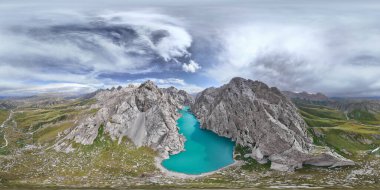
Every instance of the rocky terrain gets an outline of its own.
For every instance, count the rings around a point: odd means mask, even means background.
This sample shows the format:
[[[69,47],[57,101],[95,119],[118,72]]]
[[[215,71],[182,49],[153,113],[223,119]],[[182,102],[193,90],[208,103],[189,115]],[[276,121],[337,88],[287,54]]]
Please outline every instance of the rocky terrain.
[[[72,146],[72,142],[88,145],[93,143],[99,132],[101,131],[110,136],[112,140],[118,141],[120,143],[125,136],[137,146],[148,146],[159,152],[163,157],[167,157],[168,155],[177,153],[183,150],[184,141],[184,137],[177,132],[176,120],[181,116],[176,112],[184,105],[189,105],[193,103],[192,97],[182,90],[178,90],[173,87],[165,89],[160,89],[152,81],[148,81],[137,87],[131,85],[125,88],[113,88],[109,90],[100,91],[94,95],[96,102],[92,107],[98,109],[96,115],[81,119],[74,128],[67,130],[60,136],[65,136],[55,144],[55,149],[59,151],[69,152],[74,150]]]
[[[219,135],[231,138],[239,144],[245,147],[249,147],[253,152],[249,155],[261,163],[271,162],[271,168],[277,170],[288,171],[292,171],[297,168],[301,168],[305,164],[309,164],[319,166],[332,166],[353,165],[353,162],[344,158],[326,147],[317,147],[312,144],[312,141],[307,132],[307,125],[301,117],[293,103],[287,98],[276,88],[270,88],[264,83],[257,81],[248,80],[241,78],[234,78],[227,84],[219,88],[209,88],[200,93],[196,99],[192,110],[199,119],[203,128],[213,131]]]
[[[223,87],[208,89],[198,95],[196,103],[186,92],[172,88],[160,89],[149,81],[139,86],[120,87],[97,91],[80,98],[37,97],[21,99],[2,100],[7,106],[0,110],[0,189],[40,187],[69,188],[90,187],[117,188],[205,188],[369,188],[378,189],[380,173],[379,153],[380,141],[380,127],[369,117],[363,117],[363,112],[354,112],[361,117],[346,118],[345,113],[341,110],[313,102],[292,103],[275,88],[271,88],[260,82],[238,78]],[[183,137],[178,134],[175,124],[179,116],[177,110],[184,105],[191,105],[193,112],[197,114],[204,127],[224,136],[231,138],[237,142],[234,153],[235,164],[211,174],[192,177],[182,177],[171,175],[157,167],[157,158],[161,159],[183,149]],[[317,167],[306,165],[292,172],[285,172],[277,170],[291,171],[305,164],[312,164],[321,166],[349,164],[353,163],[341,157],[337,153],[356,162],[354,166],[336,167]],[[208,114],[209,120],[199,114]]]

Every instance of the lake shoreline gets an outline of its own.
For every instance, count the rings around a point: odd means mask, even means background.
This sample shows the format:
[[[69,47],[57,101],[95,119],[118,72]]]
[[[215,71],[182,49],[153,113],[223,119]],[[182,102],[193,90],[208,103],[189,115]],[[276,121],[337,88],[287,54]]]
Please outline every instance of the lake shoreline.
[[[224,137],[222,137],[211,131],[202,129],[198,120],[187,105],[177,112],[179,112],[181,116],[177,121],[178,132],[185,137],[184,147],[184,151],[182,151],[177,154],[171,155],[166,159],[159,159],[156,164],[157,167],[160,167],[162,171],[166,171],[169,175],[180,176],[183,174],[191,176],[196,176],[211,173],[227,166],[232,165],[236,162],[233,157],[235,144],[232,140]]]
[[[234,166],[238,166],[242,164],[243,162],[239,160],[235,160],[234,158],[234,162],[229,165],[225,166],[214,171],[202,173],[200,174],[188,174],[171,171],[167,169],[161,164],[164,159],[159,157],[156,157],[155,160],[155,164],[156,166],[165,177],[172,177],[186,179],[191,179],[200,178],[211,175],[216,173],[227,169]]]

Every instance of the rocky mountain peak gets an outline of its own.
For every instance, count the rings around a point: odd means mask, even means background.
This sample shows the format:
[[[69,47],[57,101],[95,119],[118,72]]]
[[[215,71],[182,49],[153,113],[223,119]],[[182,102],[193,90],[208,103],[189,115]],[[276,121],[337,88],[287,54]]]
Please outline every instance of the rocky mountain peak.
[[[248,147],[253,151],[250,156],[262,163],[270,161],[272,169],[283,170],[293,170],[300,167],[304,164],[325,165],[335,165],[352,164],[352,161],[347,160],[329,150],[316,153],[317,148],[312,143],[312,141],[307,132],[307,126],[305,122],[299,114],[297,109],[291,101],[287,98],[276,88],[269,88],[265,83],[245,79],[238,77],[232,79],[229,83],[218,88],[209,88],[200,93],[197,97],[192,110],[199,119],[202,128],[211,130],[220,135],[231,139],[242,146]]]
[[[242,84],[247,80],[241,77],[235,77],[231,79],[229,83],[230,84]]]
[[[199,119],[202,128],[208,129],[222,136],[230,138],[242,146],[249,147],[251,151],[250,156],[262,163],[270,161],[274,170],[293,170],[300,167],[304,164],[311,164],[321,166],[334,166],[352,164],[352,162],[327,149],[316,148],[307,134],[307,125],[298,113],[297,109],[289,99],[282,95],[278,89],[268,87],[265,83],[239,78],[234,78],[229,83],[218,88],[208,88],[198,95],[195,102],[189,94],[173,87],[167,88],[159,88],[151,81],[145,82],[138,87],[129,87],[111,91],[107,90],[98,92],[94,97],[98,101],[93,107],[100,110],[94,115],[90,115],[77,122],[77,126],[65,132],[55,146],[56,150],[71,151],[71,143],[92,144],[97,136],[99,131],[103,131],[113,139],[121,142],[122,137],[128,137],[136,146],[148,146],[158,151],[164,158],[170,153],[176,153],[183,150],[184,142],[184,137],[178,133],[176,121],[180,116],[177,110],[184,105],[190,105],[192,110]],[[104,130],[98,129],[104,126]]]
[[[163,89],[164,92],[171,95],[171,96],[176,97],[182,101],[183,103],[183,105],[190,106],[194,103],[194,98],[185,91],[183,90],[179,90],[173,86],[168,88]]]
[[[139,86],[138,88],[142,89],[143,88],[150,90],[154,90],[158,89],[158,88],[154,82],[150,80],[148,80],[146,81]]]
[[[240,77],[236,77],[232,79],[231,80],[227,85],[229,86],[233,85],[240,88],[245,88],[243,87],[250,88],[258,92],[263,91],[271,91],[271,92],[281,96],[283,96],[283,94],[275,87],[270,87],[266,84],[263,82],[256,80],[254,81],[249,79],[245,79]]]
[[[119,90],[107,91],[101,91],[93,97],[98,101],[93,107],[100,110],[95,115],[91,115],[77,122],[77,126],[73,128],[69,131],[65,131],[64,137],[55,145],[55,150],[66,151],[72,151],[71,144],[73,141],[81,144],[92,144],[97,136],[101,126],[104,127],[104,133],[109,135],[112,139],[121,142],[122,137],[128,137],[136,146],[148,146],[156,150],[164,157],[171,153],[179,152],[183,149],[184,137],[178,133],[178,129],[176,125],[176,121],[180,116],[177,110],[181,108],[182,106],[193,102],[190,95],[184,92],[179,93],[177,89],[173,88],[167,89],[160,89],[151,81],[146,81],[138,87],[130,86]]]

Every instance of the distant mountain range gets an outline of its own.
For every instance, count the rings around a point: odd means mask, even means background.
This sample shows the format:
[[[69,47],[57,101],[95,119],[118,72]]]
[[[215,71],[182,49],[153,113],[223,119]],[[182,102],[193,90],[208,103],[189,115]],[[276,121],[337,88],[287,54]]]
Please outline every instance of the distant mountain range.
[[[347,113],[356,112],[360,111],[361,112],[368,112],[368,114],[375,114],[380,113],[380,100],[375,97],[365,98],[348,98],[338,97],[330,98],[323,94],[319,93],[314,94],[305,92],[298,93],[286,91],[281,92],[289,98],[292,99],[294,103],[299,104],[309,104],[322,105],[337,109]]]
[[[327,101],[330,99],[327,96],[321,93],[314,93],[316,94],[306,92],[302,92],[298,93],[289,91],[282,91],[283,94],[288,97],[292,99],[298,99],[312,101]]]

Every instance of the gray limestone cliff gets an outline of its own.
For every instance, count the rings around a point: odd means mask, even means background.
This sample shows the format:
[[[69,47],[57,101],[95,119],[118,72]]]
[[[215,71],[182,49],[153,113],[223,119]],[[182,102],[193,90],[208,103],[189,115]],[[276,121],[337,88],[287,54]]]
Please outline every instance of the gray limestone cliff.
[[[104,133],[109,135],[112,139],[121,142],[123,137],[127,137],[137,146],[148,146],[159,152],[161,156],[165,157],[172,153],[177,153],[183,150],[184,142],[184,137],[178,133],[178,129],[176,125],[176,121],[180,116],[177,110],[184,105],[189,105],[194,102],[189,95],[184,91],[178,90],[173,87],[166,89],[160,89],[152,81],[148,81],[137,87],[131,85],[127,87],[100,91],[92,95],[96,100],[96,104],[92,106],[95,109],[99,109],[95,115],[84,118],[76,124],[74,128],[65,132],[60,140],[54,146],[55,150],[68,152],[73,150],[72,146],[72,142],[79,143],[85,145],[92,144],[96,137],[101,126],[104,128]]]
[[[307,125],[298,113],[296,108],[291,101],[287,98],[276,88],[269,88],[265,83],[239,78],[234,78],[227,84],[218,88],[209,88],[198,94],[194,104],[192,110],[200,121],[201,127],[212,131],[222,136],[230,138],[243,146],[247,146],[251,148],[252,152],[251,156],[261,163],[270,161],[272,169],[287,171],[291,171],[302,166],[304,164],[308,164],[320,166],[332,166],[351,165],[355,163],[344,158],[326,147],[318,147],[313,145],[312,141],[307,132]]]

